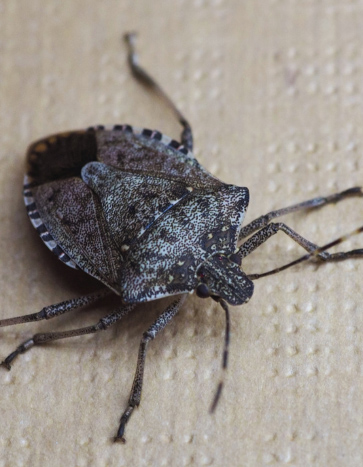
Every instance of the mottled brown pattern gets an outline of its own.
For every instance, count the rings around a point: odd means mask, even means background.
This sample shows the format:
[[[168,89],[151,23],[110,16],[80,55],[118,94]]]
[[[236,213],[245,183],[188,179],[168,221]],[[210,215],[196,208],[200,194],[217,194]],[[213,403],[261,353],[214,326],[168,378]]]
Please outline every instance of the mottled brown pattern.
[[[40,186],[33,189],[35,202],[42,220],[52,234],[53,238],[61,247],[75,262],[80,268],[101,281],[114,290],[116,283],[119,256],[115,252],[115,248],[105,221],[101,206],[99,201],[92,191],[80,178],[73,177],[68,179],[55,181]]]
[[[179,151],[171,147],[166,146],[162,142],[147,138],[141,135],[135,135],[129,132],[99,130],[96,135],[98,144],[98,159],[107,164],[128,171],[162,177],[168,180],[182,181],[184,184],[200,188],[206,187],[219,186],[223,184],[218,179],[214,177],[201,166],[195,158],[188,157]]]
[[[177,202],[190,193],[183,184],[144,174],[137,174],[125,172],[99,162],[86,164],[82,171],[82,179],[99,198],[111,234],[119,249],[137,240],[135,233],[139,235],[143,230]],[[119,225],[122,218],[123,227]]]
[[[141,302],[194,290],[198,284],[197,270],[207,258],[218,253],[228,256],[236,250],[239,231],[249,199],[248,189],[225,184],[208,173],[196,160],[190,152],[186,154],[152,137],[153,132],[148,132],[148,136],[133,133],[131,127],[124,126],[111,130],[96,128],[85,133],[73,133],[49,138],[30,146],[29,159],[38,147],[42,156],[38,156],[36,186],[32,188],[35,203],[42,221],[60,247],[81,269],[101,281],[121,296],[125,302]],[[235,272],[240,269],[234,264],[228,271],[229,260],[225,256],[226,274],[233,271],[233,277],[228,279],[231,298],[225,290],[222,295],[234,303],[233,288],[238,290],[241,277]],[[84,151],[85,135],[97,137],[97,163],[93,152],[88,159]],[[65,141],[69,141],[71,154],[77,167],[72,168]],[[58,158],[43,169],[39,160],[50,161],[53,157]],[[77,156],[76,143],[79,137],[81,154]],[[79,162],[84,160],[84,165],[79,170]],[[61,147],[62,151],[55,151],[53,147]],[[33,161],[31,174],[35,173]],[[48,177],[47,182],[38,183]],[[79,173],[74,176],[76,168]]]
[[[213,189],[208,192],[196,190],[183,200],[156,222],[153,228],[148,229],[140,239],[134,243],[128,252],[121,271],[121,281],[123,288],[123,295],[127,301],[144,301],[159,297],[193,290],[198,284],[196,270],[206,258],[218,252],[229,254],[235,250],[238,234],[235,224],[240,220],[243,204],[246,200],[246,191],[242,188],[225,185],[217,189]],[[228,244],[221,242],[219,236],[212,233],[224,226],[232,234]]]

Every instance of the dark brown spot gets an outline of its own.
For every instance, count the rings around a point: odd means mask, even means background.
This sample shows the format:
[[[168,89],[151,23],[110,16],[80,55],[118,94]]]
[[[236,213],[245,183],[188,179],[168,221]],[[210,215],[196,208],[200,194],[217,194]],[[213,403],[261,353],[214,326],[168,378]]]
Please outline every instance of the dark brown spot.
[[[28,173],[33,179],[35,185],[39,185],[48,182],[80,175],[82,167],[88,162],[97,160],[97,146],[96,142],[95,131],[78,131],[53,135],[43,140],[37,141],[30,146],[27,153]]]

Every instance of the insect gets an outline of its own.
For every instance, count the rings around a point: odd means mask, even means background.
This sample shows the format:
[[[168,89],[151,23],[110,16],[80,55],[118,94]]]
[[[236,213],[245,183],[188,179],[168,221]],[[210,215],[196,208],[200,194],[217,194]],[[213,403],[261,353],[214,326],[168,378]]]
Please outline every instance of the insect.
[[[194,159],[192,130],[188,121],[158,84],[139,64],[135,49],[135,34],[126,34],[130,66],[134,77],[160,96],[173,111],[183,128],[180,143],[156,131],[135,128],[129,125],[95,126],[88,129],[53,135],[31,144],[27,153],[27,171],[24,183],[24,199],[29,217],[44,243],[68,266],[82,270],[100,281],[105,286],[100,291],[43,308],[39,313],[0,320],[0,327],[53,318],[97,300],[110,293],[120,296],[120,306],[94,325],[69,331],[40,333],[18,346],[1,364],[8,370],[17,356],[35,346],[56,340],[105,330],[132,311],[137,304],[171,296],[175,298],[143,335],[140,344],[136,371],[128,404],[122,415],[115,440],[124,441],[125,428],[134,410],[140,404],[147,345],[159,334],[178,312],[187,294],[194,292],[201,298],[211,298],[221,305],[226,314],[226,326],[222,370],[227,368],[230,329],[228,305],[240,305],[248,302],[254,291],[254,280],[283,270],[295,264],[313,258],[322,261],[334,261],[363,256],[363,249],[330,254],[327,250],[345,240],[347,235],[319,248],[282,222],[271,222],[274,218],[300,210],[316,208],[354,196],[363,196],[362,188],[356,187],[325,197],[319,197],[268,213],[242,228],[242,223],[249,201],[248,188],[224,183],[213,176]],[[308,252],[295,261],[268,272],[248,275],[242,269],[242,260],[280,230]],[[221,377],[210,411],[215,409],[224,384]],[[362,227],[348,235],[363,231]]]

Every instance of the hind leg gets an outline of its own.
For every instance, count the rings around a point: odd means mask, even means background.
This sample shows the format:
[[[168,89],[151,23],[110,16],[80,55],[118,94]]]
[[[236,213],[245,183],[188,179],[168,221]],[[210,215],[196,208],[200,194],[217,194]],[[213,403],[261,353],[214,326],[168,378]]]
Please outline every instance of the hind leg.
[[[88,295],[65,301],[45,307],[39,312],[21,316],[0,320],[0,327],[3,327],[18,324],[51,319],[94,302],[112,293],[107,287],[94,293]]]
[[[128,314],[135,306],[134,304],[130,305],[124,305],[100,320],[94,325],[67,331],[40,333],[36,334],[31,338],[24,342],[4,360],[1,364],[3,366],[9,370],[11,369],[11,364],[18,355],[24,353],[34,346],[47,343],[64,338],[73,337],[94,333],[105,330],[112,325]]]
[[[181,135],[181,144],[190,151],[193,151],[193,138],[191,126],[180,110],[177,107],[174,103],[161,87],[150,75],[147,71],[139,65],[138,58],[135,47],[136,33],[129,33],[124,36],[129,48],[129,64],[134,77],[144,85],[152,90],[161,97],[164,101],[173,111],[183,128]]]

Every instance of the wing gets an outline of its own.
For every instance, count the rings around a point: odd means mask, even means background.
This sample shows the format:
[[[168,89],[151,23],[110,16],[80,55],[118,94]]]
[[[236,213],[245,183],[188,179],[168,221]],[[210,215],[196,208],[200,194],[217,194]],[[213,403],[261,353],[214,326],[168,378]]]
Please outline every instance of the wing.
[[[128,172],[145,174],[179,182],[197,188],[203,188],[221,185],[221,182],[202,167],[189,151],[185,151],[182,145],[158,132],[136,128],[125,125],[116,130],[98,130],[95,134],[97,145],[97,159],[107,164]]]
[[[92,162],[85,165],[81,173],[82,179],[97,197],[101,206],[104,222],[111,237],[121,253],[126,252],[132,243],[137,242],[144,232],[154,224],[156,220],[190,194],[191,188],[177,182],[146,174],[125,172],[100,162]]]
[[[97,197],[92,191],[81,179],[75,177],[62,180],[57,180],[32,188],[33,199],[41,220],[51,234],[56,243],[74,262],[78,267],[107,285],[114,290],[118,288],[118,272],[122,258],[118,252],[107,227],[101,205]]]

